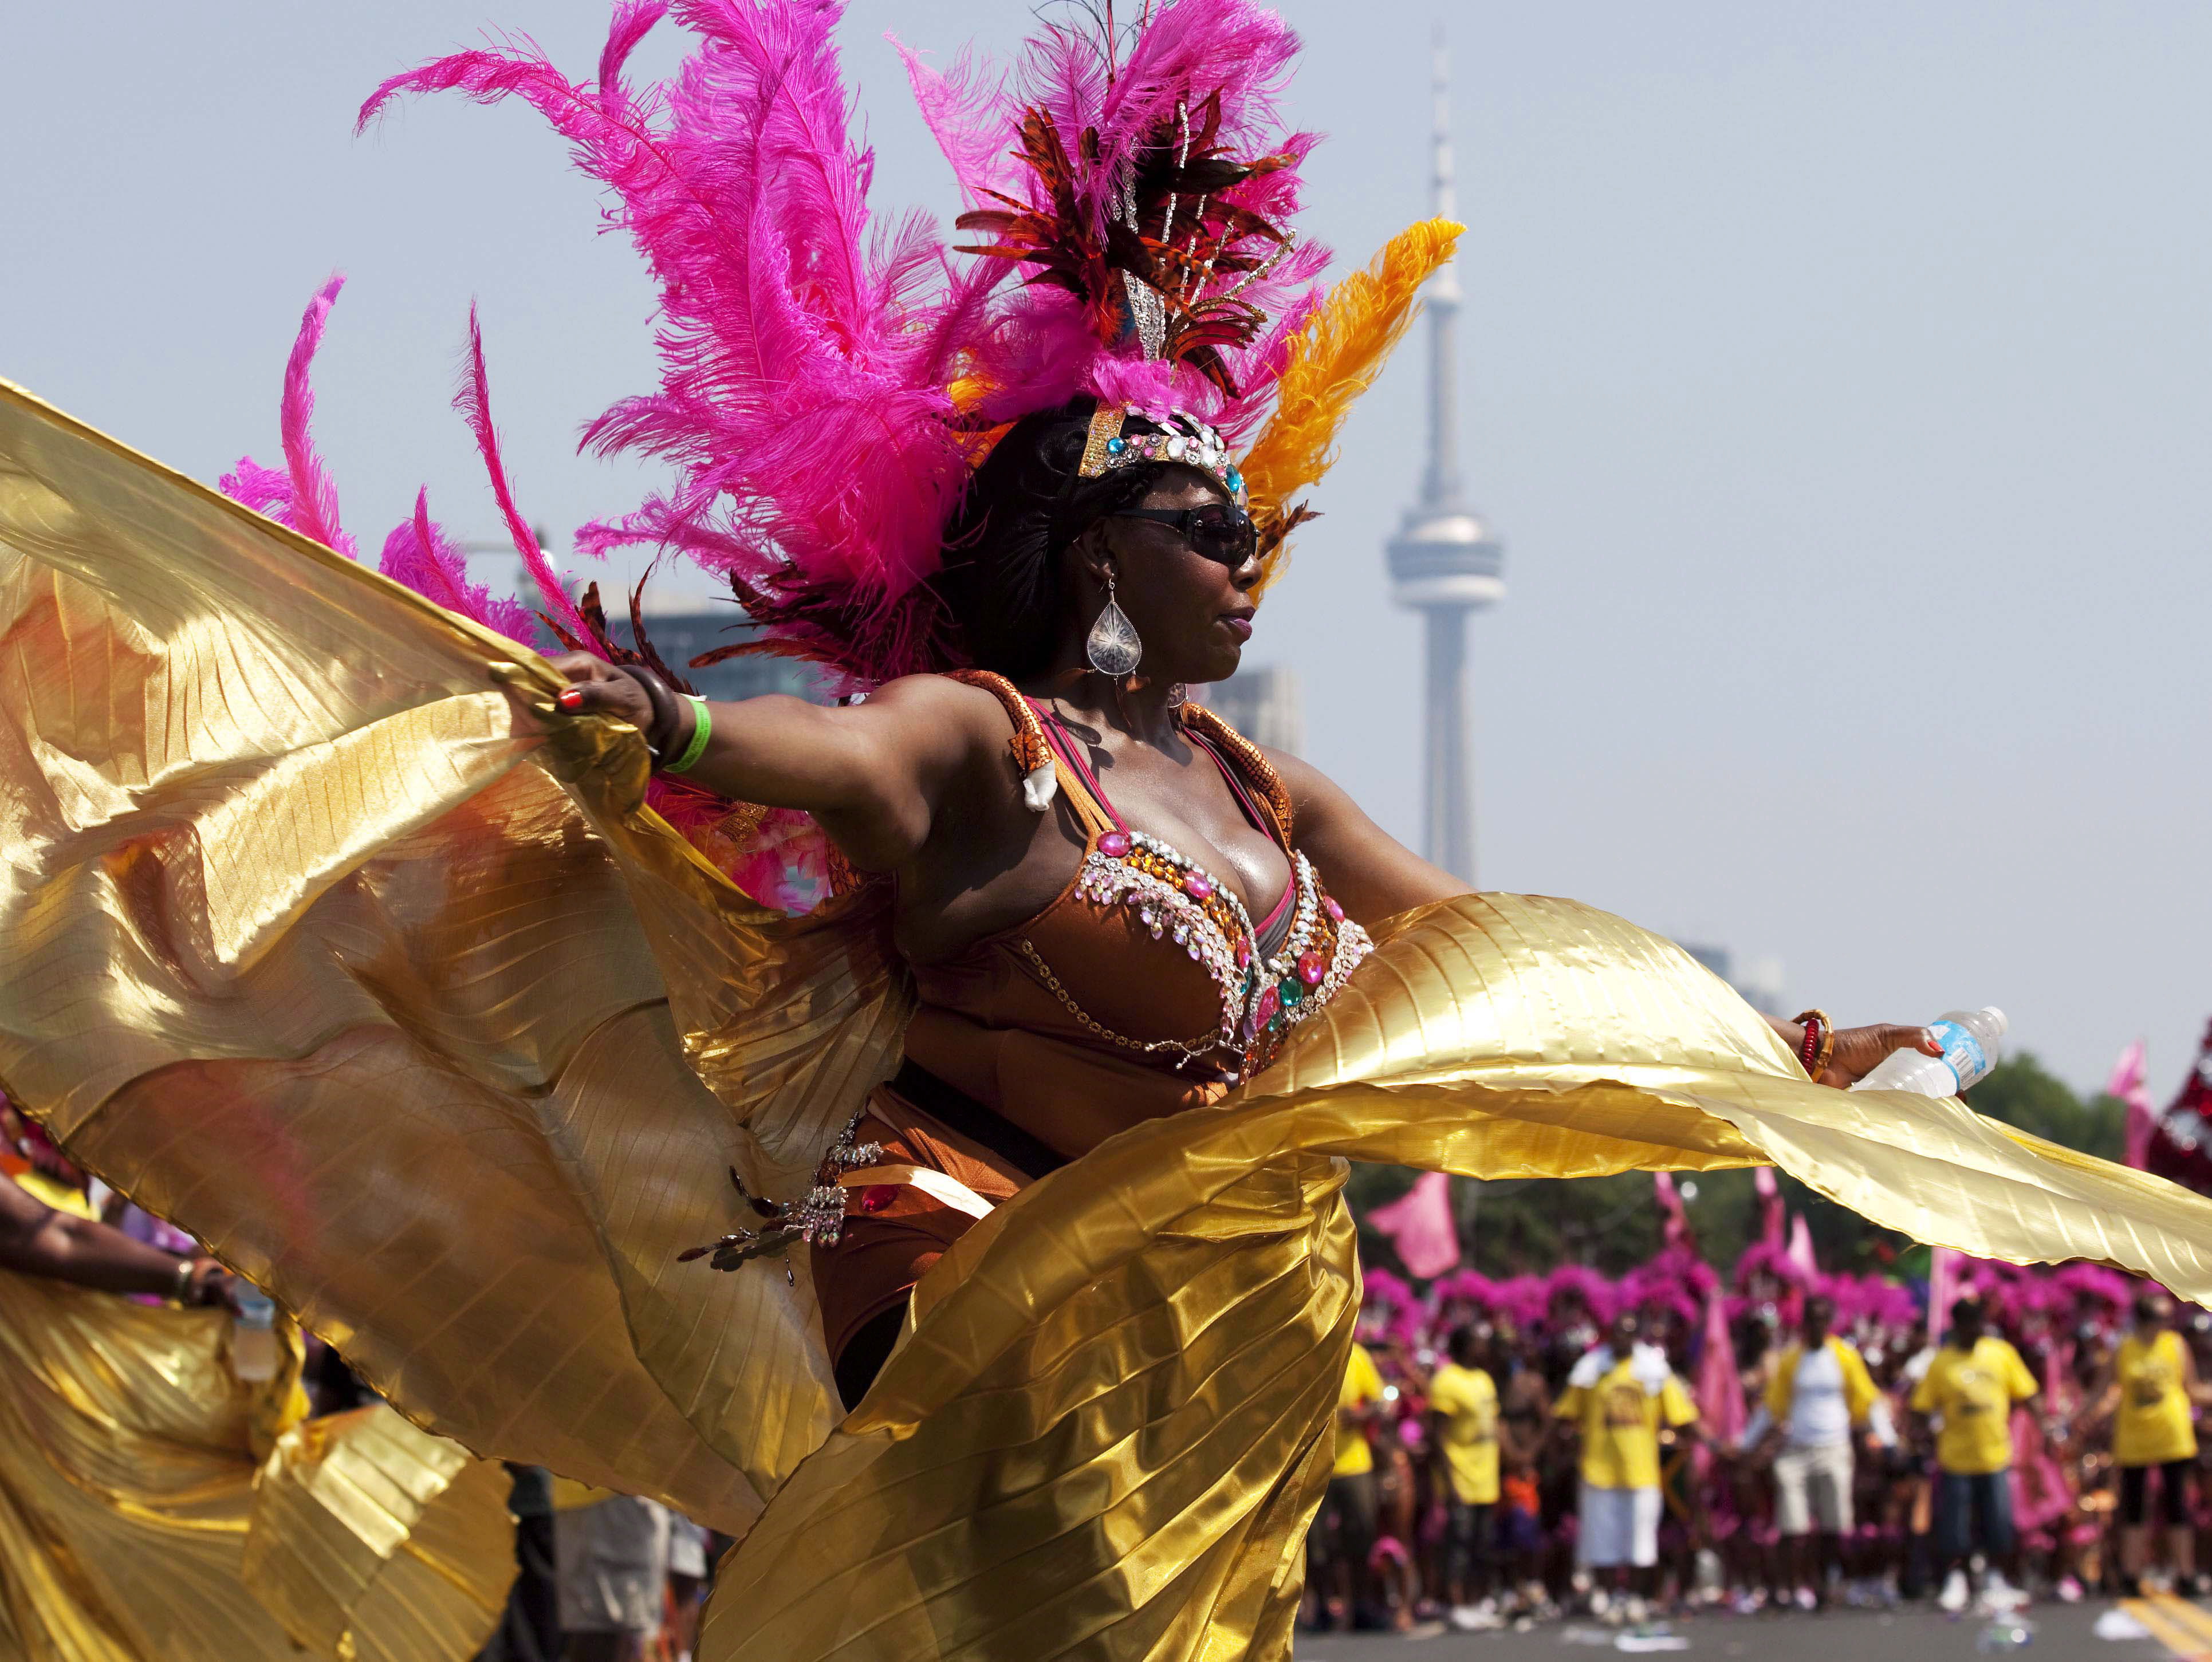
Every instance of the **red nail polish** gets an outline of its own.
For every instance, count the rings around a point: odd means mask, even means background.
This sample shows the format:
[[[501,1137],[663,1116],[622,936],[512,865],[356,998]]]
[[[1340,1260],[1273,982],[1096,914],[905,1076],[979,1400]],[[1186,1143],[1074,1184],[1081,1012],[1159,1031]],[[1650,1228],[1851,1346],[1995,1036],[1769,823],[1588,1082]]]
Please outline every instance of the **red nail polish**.
[[[564,711],[574,711],[580,707],[584,695],[580,688],[572,687],[561,691],[555,701],[557,706]]]

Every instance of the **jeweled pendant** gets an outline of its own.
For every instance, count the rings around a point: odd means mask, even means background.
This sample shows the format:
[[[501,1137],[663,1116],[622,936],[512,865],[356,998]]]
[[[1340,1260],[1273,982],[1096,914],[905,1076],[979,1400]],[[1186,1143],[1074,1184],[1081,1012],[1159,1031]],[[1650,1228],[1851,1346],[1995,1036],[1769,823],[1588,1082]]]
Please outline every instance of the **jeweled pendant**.
[[[1110,589],[1109,600],[1097,616],[1085,640],[1086,656],[1094,670],[1114,678],[1129,676],[1136,670],[1142,659],[1142,642],[1133,625],[1113,597]]]

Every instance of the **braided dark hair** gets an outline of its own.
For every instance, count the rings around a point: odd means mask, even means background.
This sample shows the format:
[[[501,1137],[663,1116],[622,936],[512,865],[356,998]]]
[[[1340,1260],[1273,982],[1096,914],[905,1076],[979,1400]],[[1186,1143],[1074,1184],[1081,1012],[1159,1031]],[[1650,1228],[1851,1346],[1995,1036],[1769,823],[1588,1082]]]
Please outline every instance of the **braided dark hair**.
[[[1083,395],[1058,408],[1030,414],[1012,425],[986,458],[945,531],[943,567],[934,582],[957,646],[969,664],[1018,680],[1047,669],[1073,578],[1064,551],[1098,519],[1142,500],[1164,469],[1153,463],[1121,469],[1091,480],[1077,476],[1097,400]],[[1155,424],[1132,413],[1122,429],[1130,434],[1158,431]]]

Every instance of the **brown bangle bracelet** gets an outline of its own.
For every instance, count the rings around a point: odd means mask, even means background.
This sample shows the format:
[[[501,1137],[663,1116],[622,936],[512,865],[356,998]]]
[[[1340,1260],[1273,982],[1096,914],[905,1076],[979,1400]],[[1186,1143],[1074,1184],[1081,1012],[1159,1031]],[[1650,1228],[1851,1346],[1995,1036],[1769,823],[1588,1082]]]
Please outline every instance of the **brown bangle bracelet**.
[[[652,722],[643,737],[656,767],[665,761],[682,716],[674,694],[656,673],[635,664],[614,664],[614,669],[633,680],[645,692],[653,711]]]

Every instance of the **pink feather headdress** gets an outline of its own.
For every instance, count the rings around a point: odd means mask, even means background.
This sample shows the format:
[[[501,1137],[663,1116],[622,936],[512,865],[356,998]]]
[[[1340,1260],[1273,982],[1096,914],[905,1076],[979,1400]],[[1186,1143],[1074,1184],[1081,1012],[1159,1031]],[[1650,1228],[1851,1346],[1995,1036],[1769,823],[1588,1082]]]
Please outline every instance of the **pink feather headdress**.
[[[1012,419],[1085,392],[1148,413],[1187,412],[1238,440],[1263,420],[1328,253],[1288,230],[1311,136],[1283,130],[1277,108],[1298,43],[1276,15],[1248,0],[1161,0],[1135,32],[1048,25],[1010,76],[962,63],[943,76],[905,53],[916,97],[962,185],[971,242],[954,250],[924,218],[876,221],[866,203],[873,154],[850,136],[850,101],[832,41],[839,0],[618,0],[594,80],[572,82],[527,41],[451,55],[386,81],[362,108],[363,126],[403,94],[456,89],[482,102],[522,98],[569,142],[575,163],[612,193],[607,219],[637,244],[658,283],[661,386],[605,410],[584,432],[588,448],[646,454],[673,465],[677,482],[627,515],[579,531],[586,553],[635,543],[678,554],[727,579],[764,636],[738,648],[811,657],[853,687],[955,662],[932,587],[943,527],[988,446]],[[633,88],[623,68],[641,37],[670,11],[699,42],[669,83]]]
[[[1312,136],[1285,130],[1277,108],[1298,47],[1294,33],[1255,0],[1148,0],[1138,27],[1116,30],[1111,11],[1044,27],[1007,72],[963,59],[942,74],[901,45],[915,94],[961,185],[966,243],[953,247],[924,216],[872,217],[872,153],[850,136],[852,109],[832,41],[842,0],[618,0],[592,79],[570,81],[527,39],[447,56],[385,82],[360,110],[362,128],[404,94],[456,90],[483,103],[520,98],[568,141],[574,162],[609,191],[605,223],[630,235],[658,285],[659,388],[618,402],[585,426],[584,447],[654,457],[675,478],[630,513],[580,528],[585,554],[631,543],[689,559],[728,582],[757,633],[691,661],[766,652],[815,660],[838,692],[961,665],[935,585],[945,527],[990,448],[1014,420],[1086,393],[1126,411],[1209,423],[1242,454],[1266,573],[1308,507],[1288,499],[1327,469],[1342,420],[1408,322],[1421,282],[1449,256],[1458,227],[1438,220],[1413,227],[1324,298],[1313,286],[1329,254],[1290,230]],[[498,510],[537,591],[533,607],[489,597],[422,500],[383,544],[382,569],[434,600],[525,642],[542,626],[563,645],[683,678],[653,652],[632,594],[633,646],[611,636],[594,585],[572,597],[518,509],[492,423],[483,349],[472,312],[458,407],[474,435]],[[799,910],[836,885],[830,845],[805,815],[726,802],[678,780],[652,786],[652,804],[755,897]],[[223,488],[349,556],[334,487],[310,440],[308,373],[339,279],[310,305],[284,379],[282,470],[243,459]],[[669,82],[640,87],[625,72],[640,40],[672,12],[696,43]]]

